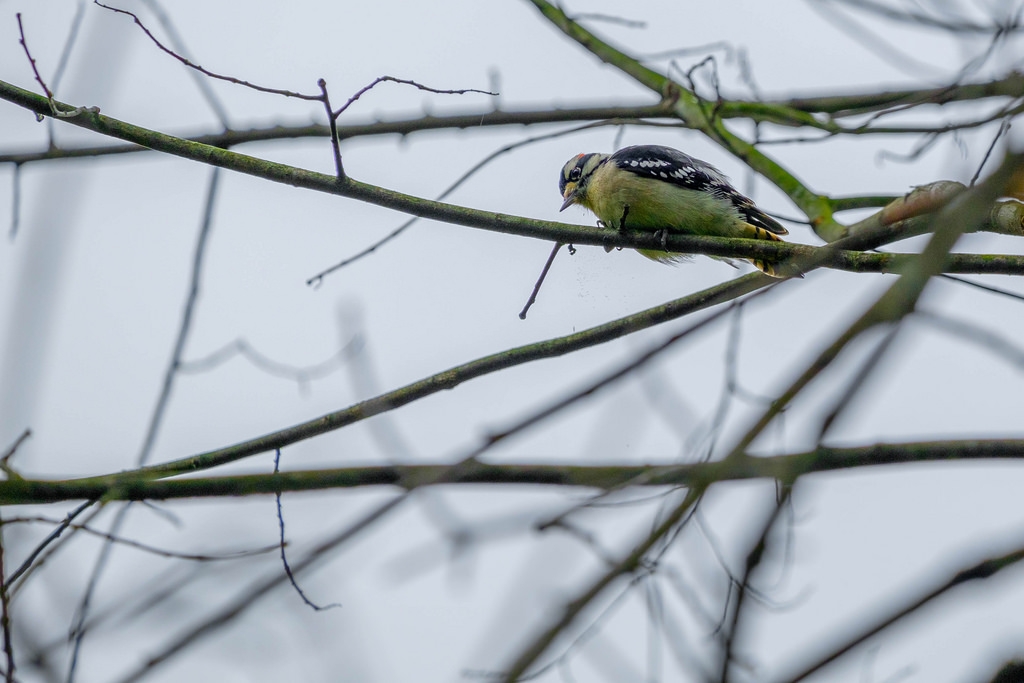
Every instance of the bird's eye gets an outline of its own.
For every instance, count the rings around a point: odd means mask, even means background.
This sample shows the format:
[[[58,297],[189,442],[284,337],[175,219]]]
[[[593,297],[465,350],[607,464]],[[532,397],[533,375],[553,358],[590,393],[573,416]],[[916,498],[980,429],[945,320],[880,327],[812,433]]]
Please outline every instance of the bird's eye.
[[[574,167],[569,174],[569,181],[578,181],[581,176],[581,169],[578,167]]]

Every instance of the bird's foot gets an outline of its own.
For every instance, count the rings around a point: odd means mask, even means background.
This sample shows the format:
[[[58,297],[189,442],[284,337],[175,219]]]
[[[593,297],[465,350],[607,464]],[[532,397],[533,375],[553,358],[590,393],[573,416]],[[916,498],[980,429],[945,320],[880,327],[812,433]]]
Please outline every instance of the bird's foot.
[[[662,229],[655,232],[654,234],[657,239],[659,239],[662,249],[667,251],[667,244],[669,233],[668,229]]]

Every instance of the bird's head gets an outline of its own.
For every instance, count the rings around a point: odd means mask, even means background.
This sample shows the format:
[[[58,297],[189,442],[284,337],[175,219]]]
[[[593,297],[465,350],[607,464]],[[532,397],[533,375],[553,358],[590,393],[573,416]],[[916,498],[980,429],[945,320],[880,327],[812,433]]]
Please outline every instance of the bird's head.
[[[587,205],[587,187],[591,174],[601,163],[607,159],[607,155],[593,153],[589,154],[580,154],[572,158],[563,166],[559,181],[559,189],[564,201],[559,211],[562,211],[574,204]]]

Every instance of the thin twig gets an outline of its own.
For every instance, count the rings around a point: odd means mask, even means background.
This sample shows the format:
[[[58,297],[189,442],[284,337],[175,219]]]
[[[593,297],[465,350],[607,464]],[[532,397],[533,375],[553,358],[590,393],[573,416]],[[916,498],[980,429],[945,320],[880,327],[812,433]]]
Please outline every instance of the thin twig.
[[[202,640],[203,636],[224,627],[288,578],[283,574],[278,574],[255,585],[236,597],[228,604],[170,643],[135,670],[121,679],[119,683],[132,683],[149,674],[156,668],[193,644]],[[408,498],[408,493],[394,497],[377,507],[320,544],[311,551],[292,568],[297,574],[321,562],[333,551],[372,526]]]
[[[410,80],[387,76],[381,76],[359,90],[343,105],[335,111],[331,106],[325,79],[321,78],[316,82],[321,94],[309,95],[289,90],[265,87],[244,80],[210,71],[161,43],[145,25],[135,13],[103,4],[100,0],[94,0],[95,4],[113,12],[129,16],[151,40],[158,48],[184,65],[209,77],[243,86],[261,92],[295,98],[307,101],[318,101],[324,104],[331,133],[331,141],[336,170],[336,176],[340,181],[346,178],[341,156],[337,133],[336,122],[339,116],[365,93],[381,82],[393,82],[413,86],[421,90],[441,94],[463,94],[473,92],[495,96],[496,93],[474,89],[444,90],[432,88]],[[48,97],[52,100],[52,96],[47,92]]]
[[[307,391],[310,382],[330,376],[347,362],[356,339],[353,337],[326,360],[307,366],[295,366],[273,359],[256,349],[245,339],[239,338],[200,358],[181,362],[178,367],[178,372],[184,374],[197,374],[210,371],[237,356],[241,356],[257,369],[269,375],[293,381],[298,385],[301,392]]]
[[[187,553],[159,548],[148,544],[100,531],[91,527],[87,524],[68,524],[66,519],[59,522],[52,518],[40,516],[9,518],[0,522],[0,526],[7,526],[12,524],[35,523],[58,524],[77,531],[81,531],[96,537],[158,556],[170,558],[201,562],[220,561],[243,559],[271,552],[278,549],[278,544],[251,549],[217,554]]]
[[[346,178],[343,166],[338,138],[336,122],[340,115],[364,94],[381,82],[393,82],[412,86],[424,91],[441,94],[455,94],[478,93],[496,96],[496,93],[473,89],[449,90],[442,90],[429,87],[414,81],[390,76],[381,76],[352,95],[346,103],[336,110],[332,110],[328,93],[326,87],[326,81],[322,78],[318,80],[318,86],[321,91],[321,95],[318,99],[322,101],[325,107],[331,132],[331,138],[337,176],[340,181]]]
[[[1017,20],[1011,20],[1007,22],[978,23],[965,18],[958,17],[955,21],[947,21],[922,11],[903,11],[874,0],[830,0],[848,5],[858,10],[875,14],[886,19],[911,24],[915,29],[923,26],[954,34],[969,32],[985,34],[996,34],[1019,31],[1022,27]]]
[[[139,466],[145,465],[149,459],[170,400],[178,368],[181,364],[186,344],[191,330],[200,291],[200,283],[207,245],[212,227],[221,173],[216,167],[210,175],[204,206],[202,220],[194,249],[188,292],[171,357],[164,374],[161,390],[149,422],[147,431],[137,459]]]
[[[1000,139],[1008,132],[1011,126],[1011,118],[1006,118],[1001,123],[998,130],[988,148],[983,158],[971,179],[969,186],[974,186],[979,178],[986,164]]]
[[[311,601],[299,585],[296,580],[286,555],[286,545],[285,528],[281,500],[281,492],[276,492],[275,497],[278,523],[280,535],[279,545],[280,549],[280,557],[287,577],[292,586],[304,602],[315,611],[321,611],[341,607],[341,603],[332,603],[321,606]],[[279,465],[281,453],[280,449],[276,449],[274,461],[274,474],[279,473]]]
[[[175,51],[186,58],[190,55],[187,47],[168,14],[157,0],[142,0],[148,7],[150,12],[154,14],[166,33]],[[193,81],[225,130],[230,130],[230,120],[225,106],[213,89],[208,81],[201,77],[200,72],[194,70],[190,70]]]
[[[65,681],[69,683],[73,683],[76,675],[84,637],[87,631],[86,622],[92,605],[92,601],[104,571],[111,557],[114,545],[111,541],[105,541],[100,550],[89,576],[89,580],[78,604],[68,636],[72,643],[72,650]],[[109,535],[113,538],[117,536],[127,516],[127,512],[130,508],[131,501],[121,506],[110,527]]]
[[[474,461],[495,445],[550,418],[610,385],[632,374],[647,363],[658,357],[686,337],[703,329],[729,313],[732,307],[722,307],[643,353],[639,354],[628,362],[590,383],[582,389],[560,399],[546,407],[536,411],[507,428],[490,434],[476,447],[459,459],[460,463]],[[774,290],[777,281],[747,295],[747,301]]]
[[[9,461],[15,454],[20,447],[31,435],[31,429],[25,429],[22,433],[4,453],[0,458],[0,468],[7,472],[9,465]]]
[[[817,438],[818,444],[822,443],[828,433],[842,413],[846,410],[865,384],[893,344],[902,326],[899,321],[885,332],[883,339],[877,344],[867,360],[862,364],[853,380],[847,385],[831,410],[822,422]]]
[[[580,13],[573,15],[573,21],[600,21],[618,25],[629,28],[642,29],[647,27],[647,22],[639,20],[633,20],[618,16],[595,12],[590,12],[586,13]]]
[[[536,282],[529,298],[524,307],[519,314],[519,318],[525,320],[529,310],[535,302],[540,289],[545,279],[558,252],[564,244],[556,242],[553,247],[539,276]]]
[[[522,680],[527,671],[550,646],[558,636],[574,623],[579,614],[596,599],[613,583],[621,576],[637,571],[642,565],[642,560],[653,547],[657,543],[680,524],[703,492],[703,488],[693,488],[688,491],[683,501],[677,505],[664,521],[619,562],[596,580],[574,600],[566,606],[561,617],[547,629],[540,634],[522,650],[520,655],[501,679],[506,683],[511,683]]]
[[[52,93],[41,76],[37,67],[36,61],[32,56],[27,43],[22,22],[22,16],[20,12],[16,14],[20,37],[19,40],[28,59],[36,80],[42,88],[45,95],[52,105],[53,97]],[[56,110],[54,107],[54,112],[56,115]]]
[[[324,106],[328,120],[333,156],[338,180],[344,180],[346,176],[341,155],[337,129],[337,119],[340,112],[336,115],[332,110],[325,78],[320,78],[317,83],[321,93],[320,99]]]
[[[188,293],[171,359],[165,371],[160,393],[150,419],[145,437],[137,458],[138,467],[144,466],[148,461],[170,400],[175,378],[191,328],[194,313],[199,294],[199,285],[206,247],[213,220],[220,175],[220,168],[214,168],[209,181],[202,220],[194,253]],[[104,544],[97,559],[78,607],[75,623],[71,630],[73,644],[66,682],[73,683],[81,648],[86,631],[84,627],[95,591],[113,550],[114,544],[108,540]],[[110,536],[117,537],[130,509],[130,503],[120,508],[110,528]]]
[[[867,627],[863,627],[850,638],[844,634],[840,645],[829,647],[824,654],[799,670],[799,672],[782,679],[788,683],[797,683],[825,667],[875,635],[953,589],[972,581],[988,579],[1002,570],[1013,566],[1024,560],[1024,549],[983,561],[959,572],[946,581],[895,610],[886,614]],[[912,585],[919,586],[923,582],[917,581]]]
[[[166,46],[156,38],[135,13],[106,5],[98,0],[94,0],[94,4],[113,12],[131,17],[133,20],[158,48],[184,65],[209,77],[243,86],[261,92],[295,98],[307,101],[321,101],[321,95],[308,95],[284,89],[279,89],[262,86],[237,78],[213,72],[195,63]]]
[[[438,94],[461,94],[474,93],[483,94],[496,97],[498,93],[476,89],[456,89],[452,90],[438,89],[423,85],[415,81],[393,77],[385,75],[377,78],[372,82],[359,90],[353,95],[337,110],[331,113],[335,119],[348,108],[364,94],[377,85],[384,82],[392,82],[412,86],[420,90]]]
[[[9,240],[13,242],[17,235],[20,223],[21,185],[21,176],[22,164],[16,162],[13,168],[12,181],[11,221],[8,236]]]
[[[995,354],[1014,366],[1019,370],[1024,370],[1024,349],[1013,340],[994,331],[932,311],[916,311],[914,320],[921,320],[937,329],[970,342]]]
[[[12,629],[9,606],[8,582],[6,578],[2,521],[0,519],[0,628],[3,632],[3,647],[6,658],[6,664],[5,679],[6,683],[14,683],[15,662],[12,638]]]
[[[615,124],[615,119],[591,123],[565,130],[535,136],[506,145],[486,156],[465,172],[438,195],[434,197],[434,201],[442,201],[485,166],[506,153],[526,145],[541,141],[560,137],[580,131],[602,126]],[[319,287],[325,277],[373,253],[378,249],[396,238],[421,218],[414,216],[394,230],[357,253],[307,279],[306,284],[314,288]]]
[[[38,544],[20,566],[8,578],[8,585],[12,584],[16,581],[32,567],[37,557],[53,542],[60,538],[64,531],[70,527],[74,519],[88,508],[92,506],[95,501],[87,501],[80,505],[67,515],[61,522],[43,541]]]
[[[1024,301],[1024,294],[1019,293],[978,282],[965,278],[943,273],[945,274],[938,275],[941,279],[964,285],[1020,301]]]
[[[38,70],[36,62],[32,56],[26,41],[21,18],[21,12],[16,14],[20,37],[19,42],[22,46],[29,61],[36,80],[42,88],[49,105],[51,114],[56,118],[69,118],[77,116],[86,111],[97,112],[100,110],[95,107],[78,107],[67,111],[59,110],[56,105],[53,94],[42,78]],[[37,121],[43,121],[42,115],[38,113],[36,115]]]
[[[789,501],[792,491],[792,486],[786,486],[783,496],[777,503],[765,520],[757,540],[747,554],[743,577],[737,584],[737,595],[730,625],[726,632],[725,641],[722,657],[720,681],[725,683],[729,681],[731,666],[735,657],[734,651],[746,603],[745,598],[750,588],[750,583],[754,571],[759,566],[765,555],[768,545],[768,537],[782,511]]]
[[[86,5],[85,0],[79,0],[73,17],[52,78],[54,92],[58,91],[67,67],[74,46],[77,40],[84,17]],[[49,149],[56,149],[54,133],[54,119],[47,119],[47,126]]]

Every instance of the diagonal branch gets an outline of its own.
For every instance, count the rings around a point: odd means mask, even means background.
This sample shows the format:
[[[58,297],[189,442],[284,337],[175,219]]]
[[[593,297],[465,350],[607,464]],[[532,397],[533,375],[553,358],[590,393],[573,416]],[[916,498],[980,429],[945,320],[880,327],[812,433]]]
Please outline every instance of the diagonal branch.
[[[642,85],[673,102],[677,115],[690,126],[706,135],[778,187],[805,213],[815,231],[830,242],[842,227],[833,219],[831,205],[826,198],[810,190],[792,173],[748,143],[726,129],[717,113],[717,108],[709,113],[703,100],[667,77],[646,67],[637,60],[616,49],[579,25],[561,10],[545,0],[529,0],[553,24],[569,37],[603,61],[619,69]]]
[[[440,372],[400,388],[306,422],[241,443],[136,471],[147,478],[158,478],[207,469],[282,447],[350,425],[376,415],[396,409],[426,396],[453,388],[472,379],[535,360],[557,357],[583,348],[587,348],[736,298],[772,283],[773,279],[757,274],[751,274],[669,303],[570,335],[507,350]]]
[[[552,241],[613,247],[624,246],[635,248],[687,250],[678,236],[673,236],[665,243],[653,234],[635,234],[625,238],[612,231],[483,211],[428,200],[360,182],[346,176],[329,175],[272,162],[220,148],[179,138],[117,120],[94,111],[84,111],[80,116],[62,120],[103,135],[131,142],[157,151],[250,175],[274,182],[355,199],[417,216],[454,224]],[[47,99],[0,80],[0,97],[43,116],[51,116]]]
[[[952,247],[963,232],[979,224],[990,214],[992,206],[999,197],[1004,195],[1007,184],[1024,161],[1024,155],[1007,155],[1001,167],[982,184],[958,195],[935,216],[936,228],[920,259],[909,269],[866,311],[813,360],[790,386],[760,417],[734,447],[726,459],[743,456],[754,441],[775,418],[813,381],[837,358],[847,345],[866,331],[880,325],[900,323],[904,317],[912,313],[927,284],[934,275],[940,273]]]
[[[566,606],[561,617],[547,629],[541,633],[522,651],[520,655],[507,671],[503,673],[502,680],[508,683],[522,680],[527,671],[551,645],[557,637],[572,625],[583,610],[593,602],[610,586],[622,576],[632,573],[641,567],[644,557],[661,539],[677,527],[703,493],[704,488],[692,488],[687,493],[684,499],[661,524],[620,561],[596,580],[574,600]]]
[[[570,244],[669,250],[682,253],[705,253],[709,255],[773,260],[809,256],[815,247],[788,243],[674,234],[663,240],[653,233],[632,232],[628,233],[482,211],[429,200],[360,182],[351,178],[325,174],[260,159],[211,145],[179,138],[122,122],[93,111],[86,110],[76,117],[62,120],[104,135],[124,140],[165,153],[277,182],[354,199],[417,216],[463,226]],[[853,255],[833,251],[831,260],[820,264],[857,271],[888,272],[905,267],[896,255]],[[46,99],[0,80],[0,97],[44,116],[51,115]],[[1019,272],[1019,264],[1010,257],[1008,261],[994,261],[989,257],[965,258],[955,272],[985,272],[992,273]]]
[[[885,629],[950,591],[967,583],[990,578],[1003,570],[1014,566],[1024,560],[1024,548],[999,556],[991,558],[959,572],[949,579],[918,597],[912,599],[899,608],[882,616],[869,626],[858,632],[852,637],[844,638],[839,645],[831,646],[825,654],[814,660],[796,673],[781,679],[790,683],[796,683],[807,678]]]

